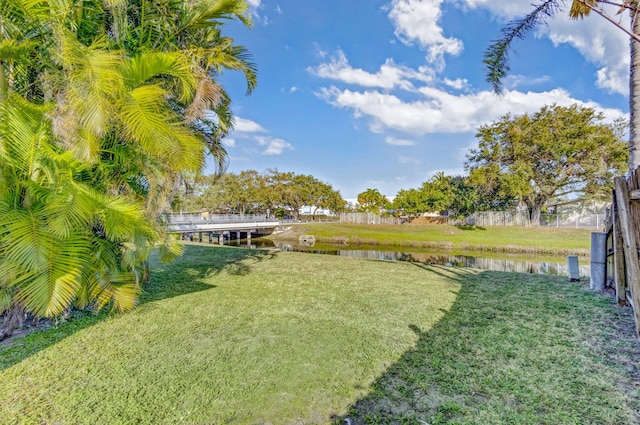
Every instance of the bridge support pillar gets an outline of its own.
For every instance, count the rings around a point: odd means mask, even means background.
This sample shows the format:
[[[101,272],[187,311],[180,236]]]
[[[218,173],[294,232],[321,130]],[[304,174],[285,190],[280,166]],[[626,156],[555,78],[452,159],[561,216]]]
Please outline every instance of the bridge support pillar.
[[[199,242],[202,243],[203,241],[203,232],[199,232]]]
[[[238,231],[234,233],[236,233],[236,240],[238,244],[241,239],[241,233],[242,232]]]
[[[218,241],[219,245],[224,245],[224,236],[223,232],[220,232],[218,235]]]
[[[250,246],[251,244],[251,232],[252,234],[251,230],[248,230],[247,233],[247,245]]]

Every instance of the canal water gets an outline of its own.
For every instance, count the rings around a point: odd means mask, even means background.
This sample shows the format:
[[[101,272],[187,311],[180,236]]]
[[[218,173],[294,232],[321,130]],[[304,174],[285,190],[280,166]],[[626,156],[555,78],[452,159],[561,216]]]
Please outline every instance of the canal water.
[[[368,247],[359,247],[323,244],[314,246],[305,246],[292,242],[273,241],[266,239],[255,239],[251,241],[251,248],[264,249],[274,249],[286,251],[304,252],[314,254],[334,255],[376,260],[403,261],[459,267],[465,267],[498,271],[568,276],[568,267],[566,257],[556,257],[525,255],[510,255],[506,254],[490,256],[485,252],[446,253],[420,250],[407,247],[405,251],[400,247],[389,248],[366,246]],[[586,277],[590,276],[590,269],[589,258],[579,256],[580,277]],[[230,241],[233,246],[235,241]]]

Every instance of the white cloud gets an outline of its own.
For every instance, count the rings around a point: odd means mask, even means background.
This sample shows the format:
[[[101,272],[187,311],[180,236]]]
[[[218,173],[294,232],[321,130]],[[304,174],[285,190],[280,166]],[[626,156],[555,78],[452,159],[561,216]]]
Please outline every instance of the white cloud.
[[[566,2],[564,8],[558,12],[554,18],[549,20],[547,25],[542,25],[539,29],[537,36],[546,36],[556,45],[567,43],[575,48],[590,62],[599,67],[597,72],[595,84],[599,87],[610,92],[628,94],[629,65],[630,61],[629,46],[629,38],[625,33],[603,18],[594,13],[583,21],[570,20],[568,14],[570,2]],[[455,0],[464,8],[476,8],[480,7],[488,9],[498,18],[505,21],[523,17],[527,13],[533,10],[530,0]],[[611,16],[615,16],[617,9],[613,6],[606,6],[605,9]],[[624,26],[628,20],[628,16],[625,12],[622,22]],[[517,42],[514,46],[517,51]]]
[[[236,140],[232,138],[224,138],[222,141],[223,144],[228,147],[235,147],[236,145]]]
[[[609,120],[624,115],[621,111],[613,109],[604,109],[594,102],[583,102],[573,98],[563,88],[540,93],[532,92],[506,91],[499,97],[489,91],[460,95],[453,95],[437,88],[425,87],[418,89],[424,98],[416,101],[406,101],[396,96],[371,90],[360,92],[331,87],[322,89],[318,96],[335,107],[351,109],[356,117],[369,118],[371,127],[379,129],[386,128],[418,135],[433,133],[457,133],[474,131],[479,126],[495,120],[508,113],[517,114],[537,112],[542,106],[555,103],[566,106],[576,103],[602,111]]]
[[[428,179],[430,179],[434,177],[437,173],[441,172],[448,176],[464,175],[466,174],[464,169],[462,168],[450,168],[446,169],[437,169],[431,170],[427,173]]]
[[[628,94],[630,54],[629,49],[629,37],[622,31],[600,16],[591,16],[584,21],[570,21],[565,10],[560,16],[550,22],[546,34],[555,45],[566,43],[574,47],[590,62],[599,67],[596,76],[596,85],[601,88],[610,92]]]
[[[280,5],[277,5],[276,9],[275,10],[278,14],[282,15],[283,13],[282,9],[281,9]]]
[[[403,139],[400,139],[392,137],[387,137],[385,140],[386,143],[395,146],[413,146],[417,143],[415,141]]]
[[[289,90],[290,93],[294,93],[299,90],[298,89],[296,86],[292,86]]]
[[[522,16],[523,12],[531,9],[531,0],[511,0],[507,1],[503,0],[456,0],[455,2],[462,6],[464,8],[476,8],[480,7],[488,9],[497,16],[504,18],[511,19],[518,16]]]
[[[444,84],[448,86],[458,90],[467,89],[469,85],[468,84],[468,80],[466,79],[460,79],[460,78],[453,80],[446,78],[443,81]]]
[[[322,49],[318,43],[314,43],[316,54],[319,58],[323,59],[327,57],[328,56],[328,52]]]
[[[345,83],[359,85],[365,87],[375,87],[389,90],[398,87],[405,90],[413,90],[413,84],[410,80],[425,82],[429,82],[433,81],[435,74],[433,70],[427,67],[422,67],[418,70],[403,66],[398,65],[391,59],[387,59],[378,72],[374,74],[361,69],[353,68],[349,63],[343,51],[338,50],[328,63],[323,63],[316,67],[310,67],[306,70],[316,76],[340,81]]]
[[[266,130],[256,122],[238,117],[235,117],[235,131],[242,133],[255,133],[266,132]]]
[[[443,0],[392,0],[389,9],[389,17],[395,26],[395,34],[403,43],[410,45],[414,42],[418,42],[419,46],[428,51],[427,60],[440,68],[444,67],[444,54],[459,55],[463,49],[463,42],[453,37],[445,37],[443,29],[439,24]]]
[[[259,136],[255,138],[261,146],[266,146],[265,150],[261,153],[264,155],[278,155],[282,154],[285,149],[293,150],[294,149],[292,145],[284,140],[283,139],[270,137]]]
[[[521,86],[533,86],[539,84],[548,82],[551,80],[550,76],[545,75],[540,77],[534,78],[522,75],[509,75],[504,78],[503,82],[503,86],[507,89],[514,89]]]
[[[399,156],[398,158],[398,162],[402,164],[420,164],[420,161],[414,157],[403,156]]]
[[[629,80],[628,63],[627,66],[619,67],[621,66],[615,66],[611,68],[605,66],[597,71],[597,79],[596,84],[600,87],[610,92],[628,95],[629,93]]]

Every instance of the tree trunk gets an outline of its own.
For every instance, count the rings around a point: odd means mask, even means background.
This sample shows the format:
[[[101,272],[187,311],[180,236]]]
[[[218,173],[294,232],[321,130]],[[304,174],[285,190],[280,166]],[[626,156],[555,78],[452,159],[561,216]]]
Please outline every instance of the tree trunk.
[[[540,224],[541,213],[544,203],[541,203],[535,202],[531,208],[530,206],[530,224],[533,226],[539,226]]]
[[[19,304],[15,302],[4,314],[4,318],[0,332],[0,341],[4,340],[12,335],[14,330],[22,326],[24,319],[24,308]]]
[[[4,61],[0,61],[0,101],[3,101],[6,97],[8,93],[8,83],[6,74],[4,66]]]
[[[630,78],[629,82],[630,86],[629,99],[630,122],[629,135],[629,159],[630,171],[637,169],[640,165],[640,153],[638,150],[640,147],[640,43],[632,39],[630,40]],[[632,9],[631,16],[631,29],[636,34],[640,34],[640,15],[636,18],[636,14]]]

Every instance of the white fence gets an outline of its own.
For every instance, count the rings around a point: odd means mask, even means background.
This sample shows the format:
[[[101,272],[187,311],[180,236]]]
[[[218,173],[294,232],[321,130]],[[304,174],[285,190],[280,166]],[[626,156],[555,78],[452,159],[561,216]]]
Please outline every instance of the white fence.
[[[380,215],[370,212],[365,213],[340,213],[340,223],[365,224],[401,224],[402,220],[400,218],[391,216],[387,217],[381,217]]]
[[[468,224],[482,227],[487,226],[531,226],[528,211],[499,211],[497,212],[477,212],[463,219],[450,219],[448,224],[457,225],[461,225]],[[541,226],[564,228],[577,228],[604,229],[605,214],[561,214],[541,214],[540,223]]]

